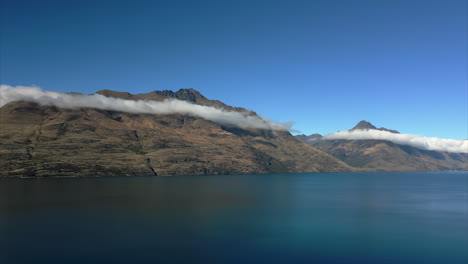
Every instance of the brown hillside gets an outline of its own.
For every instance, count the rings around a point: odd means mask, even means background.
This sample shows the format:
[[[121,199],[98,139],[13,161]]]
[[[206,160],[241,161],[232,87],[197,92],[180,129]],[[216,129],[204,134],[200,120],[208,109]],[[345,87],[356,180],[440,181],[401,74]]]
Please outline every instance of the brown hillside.
[[[349,171],[353,169],[343,162],[296,139],[288,132],[253,129],[249,130],[224,127],[216,123],[199,118],[177,115],[165,115],[133,114],[92,109],[63,109],[24,102],[12,102],[0,108],[0,176],[44,177],[53,176],[182,175],[259,173],[283,172]],[[98,93],[105,95],[127,99],[162,100],[171,97],[199,104],[221,107],[254,115],[256,113],[240,108],[229,107],[218,101],[209,100],[193,89],[184,89],[175,93],[170,91],[158,91],[146,94],[133,95],[128,93],[105,90]]]

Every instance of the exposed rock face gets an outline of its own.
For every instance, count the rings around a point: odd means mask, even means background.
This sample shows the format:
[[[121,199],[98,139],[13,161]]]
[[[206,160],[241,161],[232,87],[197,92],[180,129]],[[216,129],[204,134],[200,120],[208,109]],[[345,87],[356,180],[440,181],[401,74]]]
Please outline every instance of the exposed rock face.
[[[195,90],[191,88],[189,89],[181,89],[175,93],[169,90],[160,91],[156,91],[154,92],[158,94],[166,97],[170,97],[195,103],[202,101],[207,101],[208,99],[202,95],[202,94]]]
[[[164,115],[134,114],[85,108],[81,109],[63,109],[24,102],[12,102],[0,108],[0,176],[40,177],[57,176],[102,176],[175,175],[226,174],[291,172],[352,171],[351,167],[334,157],[297,140],[289,132],[254,129],[244,129],[222,126],[216,123],[202,119],[180,115]],[[157,91],[146,94],[132,94],[107,90],[99,91],[102,95],[134,100],[163,100],[167,98],[175,98],[203,105],[214,106],[255,115],[253,111],[228,106],[218,101],[208,99],[193,89],[182,89],[177,92],[167,91]]]
[[[377,140],[304,140],[304,137],[296,137],[299,139],[346,162],[348,164],[352,166],[369,170],[380,171],[423,171],[446,170],[468,170],[468,154],[464,153],[453,153],[438,151],[432,151],[419,149],[411,146],[395,144],[389,141]],[[374,129],[388,131],[394,133],[399,133],[396,131],[383,128],[378,129],[370,123],[365,121],[361,121],[351,130],[358,129]]]

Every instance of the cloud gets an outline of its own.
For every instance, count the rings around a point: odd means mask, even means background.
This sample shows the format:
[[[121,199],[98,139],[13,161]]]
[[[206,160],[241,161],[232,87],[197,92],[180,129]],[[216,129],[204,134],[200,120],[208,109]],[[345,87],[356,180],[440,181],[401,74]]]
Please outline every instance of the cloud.
[[[355,130],[341,131],[324,136],[322,139],[327,140],[341,139],[352,140],[367,140],[371,139],[378,140],[386,140],[398,144],[407,145],[426,150],[433,150],[450,152],[461,153],[468,153],[468,140],[461,140],[447,139],[432,137],[425,137],[417,135],[405,134],[397,134],[386,131],[375,130],[371,129],[372,130]]]
[[[233,126],[243,128],[255,128],[260,129],[283,130],[289,131],[293,123],[277,123],[259,116],[246,115],[245,113],[230,111],[220,108],[193,104],[185,101],[174,99],[167,99],[163,101],[130,100],[108,97],[98,94],[94,94],[90,95],[45,91],[37,87],[0,85],[0,107],[10,102],[19,101],[35,102],[41,105],[51,106],[51,105],[63,108],[89,108],[118,111],[132,113],[161,114],[179,114],[202,118],[226,126]]]

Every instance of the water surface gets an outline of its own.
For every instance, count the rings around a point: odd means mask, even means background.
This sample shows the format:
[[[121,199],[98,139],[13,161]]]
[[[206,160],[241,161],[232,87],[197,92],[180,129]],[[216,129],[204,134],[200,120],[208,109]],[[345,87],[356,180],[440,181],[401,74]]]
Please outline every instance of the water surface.
[[[183,263],[468,263],[468,172],[419,172],[415,173],[339,173],[156,177],[137,177],[50,179],[0,179],[0,263],[9,263]]]

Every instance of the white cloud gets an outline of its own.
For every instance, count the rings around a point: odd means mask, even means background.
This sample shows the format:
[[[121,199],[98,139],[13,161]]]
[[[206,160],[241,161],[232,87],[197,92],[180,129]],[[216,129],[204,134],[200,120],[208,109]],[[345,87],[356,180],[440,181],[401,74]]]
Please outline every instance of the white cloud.
[[[45,91],[37,87],[0,85],[0,108],[9,102],[18,101],[23,101],[34,102],[43,105],[52,105],[63,108],[91,108],[134,113],[161,114],[181,114],[201,118],[218,123],[222,125],[244,128],[273,129],[271,130],[290,130],[292,123],[277,123],[261,117],[247,115],[243,113],[207,106],[193,104],[185,101],[174,99],[167,99],[163,101],[130,100],[108,97],[98,94],[89,95],[83,94],[72,94],[59,92]]]
[[[417,135],[392,133],[387,131],[373,130],[349,130],[347,131],[341,131],[324,136],[322,139],[327,140],[341,139],[352,140],[367,140],[371,139],[378,140],[386,140],[398,144],[407,145],[426,150],[433,150],[450,152],[461,153],[468,153],[468,140],[461,140],[447,139],[432,137],[425,137]]]

